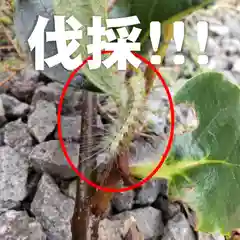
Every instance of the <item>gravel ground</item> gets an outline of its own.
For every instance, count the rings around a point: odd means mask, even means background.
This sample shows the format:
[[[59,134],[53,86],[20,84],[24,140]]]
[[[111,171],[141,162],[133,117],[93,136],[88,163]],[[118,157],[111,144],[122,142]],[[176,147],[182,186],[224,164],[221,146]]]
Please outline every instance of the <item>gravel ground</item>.
[[[73,213],[76,181],[74,173],[67,164],[63,154],[60,149],[56,127],[56,118],[57,106],[62,89],[61,85],[46,78],[35,71],[29,66],[16,75],[13,79],[0,87],[0,240],[25,240],[71,240],[70,221]],[[132,239],[126,237],[135,222],[146,240],[224,240],[223,236],[197,232],[193,230],[195,219],[194,213],[189,215],[181,203],[168,201],[168,183],[164,180],[152,180],[136,191],[115,194],[107,217],[100,222],[99,231],[99,240],[111,240]],[[173,56],[176,50],[174,41],[170,45],[161,71],[169,85],[174,95],[176,83],[180,85],[199,71],[203,71],[208,68],[223,72],[233,83],[240,84],[240,15],[238,11],[220,8],[217,10],[200,12],[186,20],[191,27],[187,33],[186,44],[183,50],[187,60],[183,66],[173,66]],[[78,107],[81,100],[81,90],[70,90],[67,95],[62,112],[63,136],[70,156],[73,161],[77,161],[79,152],[79,138],[81,133],[75,130],[80,125],[81,117]],[[197,20],[206,20],[210,23],[209,30],[209,35],[206,53],[209,57],[209,65],[199,67],[196,61],[198,49],[196,45],[196,34],[194,27]],[[154,117],[154,132],[159,135],[164,134],[167,124],[166,118],[161,117]],[[161,99],[153,94],[149,104],[154,108],[160,102],[159,108],[167,108],[166,99],[163,93]],[[187,115],[181,111],[177,112],[179,126],[186,125],[193,120],[190,110]],[[2,60],[15,54],[12,50],[0,50],[0,56]],[[141,149],[140,155],[149,153],[149,148],[140,142],[135,144]],[[0,75],[0,82],[6,79],[7,73],[2,71]],[[99,114],[99,125],[104,125]],[[9,44],[1,40],[1,46]],[[157,91],[163,91],[160,87]]]

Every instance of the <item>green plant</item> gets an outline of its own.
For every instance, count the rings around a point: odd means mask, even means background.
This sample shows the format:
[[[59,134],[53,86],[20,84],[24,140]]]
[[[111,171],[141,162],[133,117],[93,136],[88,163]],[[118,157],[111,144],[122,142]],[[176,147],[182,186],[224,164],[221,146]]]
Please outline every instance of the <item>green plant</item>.
[[[228,234],[234,229],[239,227],[240,220],[239,215],[239,205],[240,197],[238,193],[240,178],[239,172],[240,168],[239,158],[240,148],[240,131],[239,124],[240,110],[239,106],[240,102],[240,87],[229,83],[222,74],[213,72],[206,72],[190,79],[176,94],[174,99],[176,104],[181,103],[190,103],[194,105],[199,119],[199,126],[193,131],[179,136],[175,136],[174,144],[170,155],[162,167],[154,177],[155,178],[163,177],[169,179],[170,191],[170,197],[173,199],[181,199],[192,207],[196,211],[198,218],[198,225],[196,229],[207,232],[213,232],[218,231],[224,234]],[[131,170],[135,176],[144,177],[151,172],[156,164],[150,158],[149,163],[141,166],[133,167]]]
[[[207,72],[192,78],[177,92],[174,98],[175,104],[187,102],[194,105],[199,119],[199,127],[195,130],[175,137],[171,154],[155,177],[166,177],[170,183],[170,195],[172,199],[179,198],[188,203],[198,213],[199,223],[197,229],[202,231],[211,232],[219,231],[224,234],[228,234],[233,228],[239,227],[240,219],[239,209],[240,195],[237,194],[240,184],[239,169],[240,137],[240,128],[238,122],[240,118],[239,106],[240,102],[239,87],[225,81],[221,73]],[[123,175],[117,175],[117,167],[129,177],[127,155],[132,138],[144,127],[144,112],[147,106],[145,102],[152,87],[155,75],[151,69],[147,68],[144,72],[138,71],[129,66],[134,73],[130,80],[115,74],[116,68],[106,69],[102,67],[96,70],[90,71],[86,65],[82,71],[90,83],[99,89],[87,88],[101,94],[107,94],[115,104],[117,109],[117,118],[110,121],[111,126],[107,138],[100,142],[100,148],[105,150],[108,156],[109,168],[104,183],[106,187],[116,186]],[[172,23],[183,18],[192,12],[213,2],[209,0],[150,0],[118,0],[107,10],[107,5],[105,1],[101,0],[85,1],[81,0],[72,2],[63,0],[54,2],[54,14],[74,15],[84,26],[90,26],[92,16],[99,15],[103,17],[103,24],[107,17],[113,18],[134,15],[138,16],[142,33],[140,40],[142,44],[142,55],[149,59],[149,27],[151,21],[161,21],[164,37],[158,51],[163,60],[169,40],[173,37]],[[87,231],[89,212],[86,208],[85,200],[78,198],[80,190],[80,180],[78,186],[74,219],[77,225],[73,225],[73,240],[87,239]],[[85,187],[87,197],[93,197],[92,205],[97,205],[98,210],[104,210],[111,198],[112,194],[104,194],[100,192],[92,193]],[[129,168],[132,176],[143,178],[154,168],[153,159],[149,159],[148,164],[133,166]],[[85,146],[82,154],[87,155],[90,148],[88,141],[92,136],[87,132],[82,132],[82,142]],[[84,109],[94,109],[93,98],[86,93]],[[84,37],[81,42],[81,52],[84,59],[87,55],[86,46],[89,42],[89,38]],[[84,167],[84,162],[79,162],[79,168],[86,173],[93,171],[94,165]],[[95,117],[92,111],[92,115],[84,116],[84,124],[90,126]],[[82,229],[76,233],[80,220],[85,222]],[[64,71],[57,74],[64,80],[66,75]],[[55,74],[45,71],[46,74],[57,78]]]
[[[239,120],[240,114],[239,110],[240,96],[239,86],[236,86],[225,80],[223,75],[219,73],[207,72],[199,75],[189,80],[176,94],[174,98],[175,104],[182,103],[189,103],[193,105],[197,112],[199,123],[199,127],[195,130],[175,137],[174,144],[170,155],[160,170],[155,176],[155,178],[165,178],[169,179],[170,185],[170,197],[173,199],[181,199],[186,202],[197,212],[198,220],[197,230],[208,232],[220,232],[225,235],[229,234],[232,229],[239,227],[240,222],[239,213],[239,208],[240,196],[237,192],[240,184],[239,171],[240,135]],[[145,57],[147,53],[147,42],[149,31],[149,21],[157,20],[162,22],[163,26],[179,19],[189,13],[189,8],[183,10],[185,1],[178,1],[179,5],[171,1],[153,1],[154,6],[145,1],[117,1],[114,18],[116,16],[137,15],[142,23],[141,27],[144,29],[141,41],[144,47],[142,53]],[[150,158],[147,164],[135,166],[130,169],[132,175],[139,177],[146,177],[157,165],[152,163]],[[146,74],[149,69],[145,71],[145,81],[152,80],[152,74]],[[158,13],[158,9],[167,9],[163,14]],[[171,25],[168,25],[168,32],[171,32]],[[149,4],[152,8],[148,12]],[[205,2],[198,6],[203,6]],[[170,33],[169,40],[172,36]],[[125,11],[121,11],[124,7]]]

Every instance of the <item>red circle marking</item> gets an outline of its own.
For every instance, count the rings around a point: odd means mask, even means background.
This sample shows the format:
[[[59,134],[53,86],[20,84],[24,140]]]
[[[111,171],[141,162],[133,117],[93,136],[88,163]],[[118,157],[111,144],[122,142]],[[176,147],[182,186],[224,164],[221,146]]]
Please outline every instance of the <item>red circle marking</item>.
[[[91,186],[99,190],[107,192],[123,192],[134,189],[139,187],[151,179],[161,167],[166,159],[169,152],[171,148],[173,142],[174,132],[174,119],[175,121],[174,112],[174,106],[172,98],[168,87],[160,73],[154,66],[153,64],[139,54],[132,52],[139,59],[150,67],[156,74],[162,83],[167,94],[168,99],[170,107],[171,120],[170,133],[168,141],[167,146],[161,158],[159,163],[155,169],[145,178],[141,181],[131,186],[123,188],[117,189],[113,188],[109,188],[98,185],[87,178],[75,167],[72,161],[69,156],[63,140],[62,132],[61,127],[61,115],[63,104],[64,97],[70,84],[74,77],[77,72],[86,64],[88,60],[92,60],[92,56],[90,56],[84,60],[82,64],[73,71],[65,84],[61,94],[59,103],[58,108],[57,120],[59,140],[61,148],[65,156],[68,163],[73,170],[80,178]],[[107,54],[112,53],[109,51],[102,51],[102,54]]]

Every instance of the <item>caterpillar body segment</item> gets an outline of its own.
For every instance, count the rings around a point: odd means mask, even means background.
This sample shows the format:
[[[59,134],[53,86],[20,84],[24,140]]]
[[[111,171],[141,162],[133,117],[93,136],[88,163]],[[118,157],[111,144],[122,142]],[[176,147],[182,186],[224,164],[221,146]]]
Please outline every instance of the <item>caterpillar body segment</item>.
[[[129,79],[129,82],[127,87],[128,91],[128,101],[126,107],[119,107],[118,118],[114,122],[110,128],[110,132],[109,136],[105,138],[106,139],[102,142],[103,148],[109,156],[109,160],[115,157],[123,148],[128,147],[128,145],[131,141],[133,137],[136,130],[141,127],[144,118],[145,104],[146,97],[145,92],[145,84],[143,75],[133,77]]]

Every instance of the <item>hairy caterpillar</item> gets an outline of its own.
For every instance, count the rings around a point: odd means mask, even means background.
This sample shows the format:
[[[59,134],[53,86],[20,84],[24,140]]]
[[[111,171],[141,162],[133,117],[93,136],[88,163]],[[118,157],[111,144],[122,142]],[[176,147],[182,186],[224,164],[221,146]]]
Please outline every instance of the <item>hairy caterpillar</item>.
[[[101,129],[105,132],[99,131],[95,131],[94,137],[99,137],[99,141],[95,149],[92,149],[93,154],[89,159],[95,156],[99,159],[98,165],[104,160],[105,164],[110,161],[122,150],[128,146],[132,139],[136,130],[137,130],[142,126],[144,118],[145,104],[145,99],[144,78],[142,74],[139,76],[134,76],[129,79],[127,83],[123,83],[121,91],[122,95],[121,99],[117,107],[117,114],[116,118],[111,124],[103,125],[108,129]],[[88,147],[86,146],[81,146],[81,148]],[[83,159],[85,161],[88,159]],[[100,159],[103,158],[103,160]]]
[[[109,124],[104,124],[104,128],[99,130],[94,131],[94,137],[98,138],[95,146],[92,150],[93,155],[90,157],[97,157],[97,167],[102,164],[107,164],[116,158],[117,155],[131,146],[131,153],[133,149],[133,156],[131,156],[130,163],[131,166],[137,165],[146,162],[158,161],[161,153],[163,153],[169,131],[169,120],[168,122],[169,107],[166,94],[164,88],[157,81],[150,95],[146,96],[145,91],[145,80],[143,74],[141,75],[130,77],[128,84],[124,83],[121,90],[122,98],[117,106],[115,112],[109,111],[113,118]],[[163,124],[162,130],[155,130],[154,126]],[[134,137],[140,133],[141,137],[136,140]],[[144,152],[147,147],[147,154]],[[109,104],[106,109],[109,110]],[[137,153],[134,152],[137,147]],[[80,146],[83,148],[87,146]]]
[[[144,87],[144,78],[140,78],[135,76],[130,79],[130,91],[128,91],[129,95],[132,93],[133,97],[129,96],[129,102],[126,110],[126,112],[124,108],[119,114],[119,119],[114,122],[116,123],[111,126],[109,138],[107,138],[103,141],[103,145],[107,146],[107,151],[110,156],[115,156],[118,151],[121,144],[128,140],[132,137],[136,128],[140,127],[142,120],[145,100]]]

